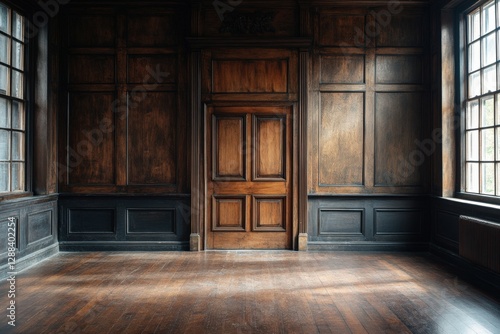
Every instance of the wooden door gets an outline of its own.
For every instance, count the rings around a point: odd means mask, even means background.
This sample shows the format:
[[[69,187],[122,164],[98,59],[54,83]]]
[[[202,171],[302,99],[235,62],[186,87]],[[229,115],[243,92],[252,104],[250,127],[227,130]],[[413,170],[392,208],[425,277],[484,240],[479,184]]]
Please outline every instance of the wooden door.
[[[207,163],[208,225],[206,231],[208,249],[292,249],[292,144],[292,106],[286,107],[208,107],[207,150]]]

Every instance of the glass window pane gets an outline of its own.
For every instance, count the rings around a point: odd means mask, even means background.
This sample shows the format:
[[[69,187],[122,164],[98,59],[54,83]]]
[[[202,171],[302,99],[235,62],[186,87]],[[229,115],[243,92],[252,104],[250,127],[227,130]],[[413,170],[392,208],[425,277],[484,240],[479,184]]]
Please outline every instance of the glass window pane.
[[[469,41],[473,41],[479,38],[480,36],[480,13],[481,12],[477,11],[476,12],[470,15],[469,18]]]
[[[12,47],[12,66],[18,69],[23,70],[24,66],[24,47],[21,43],[17,42],[13,42]]]
[[[466,133],[466,160],[469,161],[478,161],[479,159],[479,131],[471,131]]]
[[[500,161],[500,128],[497,128],[496,131],[496,160],[499,161]],[[500,180],[499,178],[499,182],[500,184]]]
[[[10,164],[8,163],[1,163],[0,161],[0,192],[6,192],[10,191],[9,183],[10,177]]]
[[[500,94],[497,94],[496,99],[497,103],[496,110],[496,124],[499,125],[500,125]]]
[[[12,135],[12,161],[24,161],[25,159],[25,149],[24,138],[24,134],[19,132],[13,132]]]
[[[479,104],[477,100],[469,102],[468,101],[467,114],[467,121],[466,123],[467,129],[478,128],[479,126]]]
[[[485,130],[481,130],[481,161],[494,161],[495,157],[495,136],[494,129],[489,129]]]
[[[497,171],[497,175],[496,194],[498,196],[500,196],[500,182],[497,181],[500,180],[500,164],[497,164],[496,166]]]
[[[0,93],[3,94],[8,95],[10,91],[9,89],[8,72],[9,71],[8,68],[2,65],[0,65]]]
[[[477,163],[467,163],[466,168],[466,191],[468,192],[479,193],[479,164]]]
[[[483,21],[483,34],[485,34],[491,31],[496,28],[495,9],[495,2],[493,1],[483,7],[483,13],[482,17]]]
[[[10,159],[10,131],[4,130],[0,130],[0,161],[9,161]]]
[[[495,165],[496,164],[492,163],[481,164],[481,193],[490,195],[494,195],[495,193]]]
[[[10,128],[10,109],[9,107],[10,105],[8,100],[1,98],[0,99],[0,127],[3,128]]]
[[[483,66],[487,66],[495,62],[496,60],[496,36],[495,34],[491,34],[485,38],[482,39],[483,55]]]
[[[24,105],[22,102],[14,101],[12,103],[12,128],[15,129],[20,130],[24,130],[25,128],[25,114]]]
[[[13,70],[12,73],[12,96],[18,98],[22,99],[23,97],[23,74],[20,72]]]
[[[486,127],[495,125],[494,124],[494,98],[495,97],[492,96],[485,98],[482,99],[481,120],[481,127]]]
[[[25,172],[24,163],[12,163],[12,191],[24,191],[25,189],[24,178]]]
[[[2,31],[8,33],[10,24],[9,23],[9,12],[8,8],[4,5],[0,3],[0,31]]]
[[[13,30],[12,35],[19,40],[23,41],[24,25],[24,19],[22,16],[15,12],[13,12]]]
[[[480,95],[481,93],[481,89],[480,72],[476,72],[476,73],[470,75],[469,78],[469,97],[475,97]]]
[[[487,94],[486,93],[495,91],[497,86],[496,77],[496,65],[493,65],[483,70],[483,94]]]
[[[9,64],[9,59],[8,54],[9,56],[8,48],[9,50],[9,39],[5,36],[4,35],[0,35],[0,62],[2,62],[8,64]]]
[[[477,41],[470,46],[469,51],[469,73],[475,71],[479,69],[481,65],[481,58],[480,41]]]

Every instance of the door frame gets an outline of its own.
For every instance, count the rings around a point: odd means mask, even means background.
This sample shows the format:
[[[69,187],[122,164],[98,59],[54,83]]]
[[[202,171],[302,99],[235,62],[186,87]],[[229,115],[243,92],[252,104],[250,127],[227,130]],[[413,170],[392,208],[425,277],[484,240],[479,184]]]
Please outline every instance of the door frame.
[[[216,105],[212,102],[202,103],[202,71],[203,49],[209,48],[210,41],[203,39],[189,40],[191,49],[190,56],[191,69],[190,74],[191,148],[191,197],[190,218],[191,230],[190,241],[190,251],[202,251],[206,249],[206,229],[209,225],[209,217],[207,217],[207,151],[206,134],[208,106],[241,106],[242,102],[220,102]],[[293,250],[307,251],[308,199],[308,173],[307,169],[308,133],[308,118],[307,114],[308,102],[309,78],[308,74],[310,65],[309,58],[311,39],[302,39],[292,43],[294,49],[298,51],[298,101],[291,101],[269,102],[261,101],[258,105],[275,106],[292,106],[293,137],[292,144],[292,168],[293,182],[292,201],[293,205],[292,222],[293,229],[292,236]],[[273,41],[272,46],[290,48],[289,41]],[[251,40],[248,46],[257,47],[261,42],[256,46]],[[243,105],[247,106],[256,102],[252,101]]]

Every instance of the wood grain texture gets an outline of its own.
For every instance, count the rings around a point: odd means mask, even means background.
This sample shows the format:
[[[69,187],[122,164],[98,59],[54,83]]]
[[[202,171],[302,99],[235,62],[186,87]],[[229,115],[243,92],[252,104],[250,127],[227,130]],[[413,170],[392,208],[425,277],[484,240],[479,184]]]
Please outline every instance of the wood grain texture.
[[[406,253],[356,253],[232,252],[185,253],[62,253],[19,274],[16,283],[20,293],[16,297],[16,328],[13,332],[6,322],[0,323],[0,332],[7,333],[159,333],[438,333],[478,332],[497,333],[500,329],[500,301],[489,296],[457,277],[455,273],[426,255]],[[7,291],[7,282],[1,281],[0,291]]]
[[[232,107],[208,107],[207,119],[211,122],[206,127],[208,134],[207,146],[208,153],[207,174],[211,176],[207,183],[207,196],[211,204],[208,208],[209,222],[206,227],[206,248],[211,249],[289,249],[292,245],[292,169],[291,165],[292,109],[284,106],[264,107],[230,106]],[[250,171],[247,176],[245,171]]]
[[[321,93],[321,112],[319,140],[319,182],[321,186],[358,185],[363,185],[364,149],[364,125],[365,121],[364,114],[364,93]]]

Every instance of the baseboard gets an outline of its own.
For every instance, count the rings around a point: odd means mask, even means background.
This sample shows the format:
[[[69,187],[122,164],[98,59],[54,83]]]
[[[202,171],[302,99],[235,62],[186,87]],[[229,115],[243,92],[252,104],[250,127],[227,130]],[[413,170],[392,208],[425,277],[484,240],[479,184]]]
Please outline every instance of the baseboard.
[[[129,242],[125,241],[113,242],[108,241],[106,242],[92,242],[88,241],[82,242],[77,242],[59,241],[59,250],[62,252],[72,252],[117,251],[189,251],[190,247],[189,242],[154,242],[156,241],[148,242]]]
[[[434,244],[430,244],[430,253],[440,261],[450,266],[460,277],[474,285],[486,291],[498,299],[500,299],[500,274],[494,272],[490,270],[473,264],[453,252]]]
[[[15,268],[15,272],[18,273],[51,257],[55,255],[59,252],[59,244],[54,244],[50,246],[30,254],[16,260]],[[8,269],[8,265],[3,265],[0,269],[0,278],[2,279],[8,276],[7,272],[8,273],[13,271]]]
[[[417,251],[415,252],[429,251],[429,243],[425,242],[415,242],[411,243],[399,242],[310,242],[308,244],[308,251]]]

